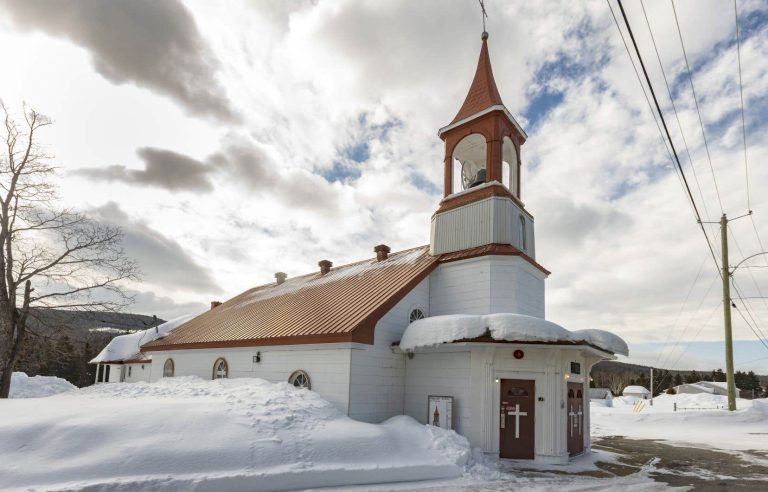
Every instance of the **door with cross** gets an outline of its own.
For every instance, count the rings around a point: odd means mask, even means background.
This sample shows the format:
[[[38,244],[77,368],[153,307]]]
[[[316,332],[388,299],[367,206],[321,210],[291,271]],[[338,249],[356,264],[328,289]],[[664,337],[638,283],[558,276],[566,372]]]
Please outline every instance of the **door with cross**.
[[[500,457],[514,459],[534,459],[535,409],[535,381],[531,380],[501,379],[500,384]]]
[[[584,411],[583,384],[579,383],[572,383],[568,382],[568,387],[566,415],[567,421],[567,437],[568,451],[569,455],[575,455],[584,451],[584,428],[585,418]]]

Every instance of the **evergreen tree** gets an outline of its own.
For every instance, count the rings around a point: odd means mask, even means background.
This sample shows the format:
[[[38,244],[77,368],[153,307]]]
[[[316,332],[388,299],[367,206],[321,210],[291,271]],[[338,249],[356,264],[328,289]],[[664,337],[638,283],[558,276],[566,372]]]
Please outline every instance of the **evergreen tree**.
[[[674,377],[674,386],[678,386],[683,384],[683,378],[680,373],[677,373]]]

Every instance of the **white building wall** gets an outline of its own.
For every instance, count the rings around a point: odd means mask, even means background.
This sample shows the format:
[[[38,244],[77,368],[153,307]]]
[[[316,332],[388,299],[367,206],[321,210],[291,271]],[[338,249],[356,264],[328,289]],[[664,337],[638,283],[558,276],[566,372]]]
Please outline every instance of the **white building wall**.
[[[406,358],[405,414],[410,416],[424,424],[428,423],[428,399],[429,395],[438,396],[453,396],[453,427],[459,434],[466,435],[472,424],[471,397],[470,353],[466,348],[460,351],[423,352],[415,353],[412,359]]]
[[[374,344],[360,346],[351,352],[351,377],[349,414],[353,419],[374,423],[383,421],[393,416],[403,414],[404,404],[405,366],[405,356],[393,350],[392,343],[400,341],[403,333],[409,322],[409,316],[412,309],[419,307],[428,316],[430,315],[429,276],[412,290],[385,315],[380,319],[375,328]]]
[[[148,382],[151,380],[152,364],[150,363],[135,363],[133,364],[125,364],[125,382],[135,382],[144,381]],[[161,371],[162,373],[162,366]]]
[[[505,312],[544,317],[544,274],[525,260],[517,256],[490,255],[442,264],[433,271],[430,277],[430,316],[453,314],[485,314]]]
[[[518,313],[541,318],[545,318],[545,290],[544,286],[545,274],[522,258],[514,256],[489,256],[490,286],[490,313]]]
[[[273,382],[285,382],[295,370],[304,370],[309,375],[312,389],[343,411],[349,412],[350,353],[357,344],[318,344],[314,345],[275,346],[236,348],[178,350],[161,352],[152,352],[152,381],[162,378],[164,362],[169,358],[173,358],[175,369],[174,376],[196,376],[206,379],[212,379],[214,362],[221,357],[226,358],[230,378],[245,377],[261,378]],[[254,362],[253,357],[260,353],[260,362]]]
[[[462,250],[493,243],[513,245],[535,259],[534,218],[515,201],[507,197],[489,197],[435,215],[432,220],[431,231],[430,252],[435,255]],[[521,216],[525,222],[525,244],[523,244],[520,221]]]

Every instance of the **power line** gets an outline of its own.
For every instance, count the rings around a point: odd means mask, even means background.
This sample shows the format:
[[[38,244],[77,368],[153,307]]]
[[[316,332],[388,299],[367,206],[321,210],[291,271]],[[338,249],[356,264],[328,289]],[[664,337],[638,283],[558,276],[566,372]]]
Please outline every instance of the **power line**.
[[[640,53],[621,0],[617,0],[620,9],[631,40],[639,61],[658,113],[665,132],[676,163],[682,177],[684,187],[693,207],[695,216],[707,243],[709,249],[719,273],[719,265],[700,215],[686,178],[662,112]]]
[[[739,300],[744,307],[747,314],[752,321],[754,328],[749,322],[748,323],[741,312],[740,314],[755,335],[768,350],[768,342],[766,342],[766,338],[768,338],[753,316],[747,303],[745,302],[743,294],[733,278],[731,278],[734,289],[739,295]],[[736,305],[735,301],[732,299],[733,306],[740,311]]]
[[[736,38],[738,69],[741,109],[741,113],[743,144],[745,171],[747,203],[747,209],[750,213],[752,211],[751,206],[748,165],[747,154],[746,132],[744,104],[743,89],[741,64],[740,47],[740,32],[738,18],[737,2],[734,0],[734,6]]]
[[[755,334],[758,338],[758,339],[767,350],[768,348],[768,343],[765,342],[758,334],[755,330],[738,307],[736,307],[736,312],[740,315],[743,320],[750,328]]]
[[[693,173],[695,182],[701,199],[707,221],[710,221],[710,216],[698,177],[682,126],[676,106],[660,56],[653,32],[644,5],[644,1],[641,0],[641,6],[659,65],[667,91],[683,142],[691,169]]]
[[[674,0],[671,1],[674,17],[683,53],[689,80],[698,117],[702,133],[704,143],[709,164],[712,174],[715,188],[721,212],[724,213],[723,207],[713,165],[702,119],[692,78],[692,74],[684,45],[683,38],[681,32],[675,7]]]
[[[644,96],[651,114],[659,132],[660,139],[665,148],[670,160],[674,162],[674,159],[664,138],[662,130],[652,106],[644,84],[641,79],[633,58],[620,27],[619,24],[609,0],[606,0],[608,6],[627,53],[635,74]],[[676,172],[679,180],[679,173],[675,167]]]

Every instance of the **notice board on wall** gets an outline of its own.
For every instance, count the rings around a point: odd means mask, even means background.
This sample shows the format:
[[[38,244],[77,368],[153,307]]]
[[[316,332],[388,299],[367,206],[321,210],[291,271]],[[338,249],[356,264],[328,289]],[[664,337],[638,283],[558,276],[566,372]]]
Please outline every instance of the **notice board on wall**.
[[[428,398],[428,424],[446,429],[452,429],[453,401],[453,396],[440,396],[430,395]]]

